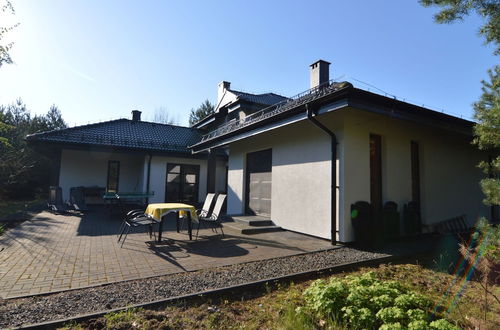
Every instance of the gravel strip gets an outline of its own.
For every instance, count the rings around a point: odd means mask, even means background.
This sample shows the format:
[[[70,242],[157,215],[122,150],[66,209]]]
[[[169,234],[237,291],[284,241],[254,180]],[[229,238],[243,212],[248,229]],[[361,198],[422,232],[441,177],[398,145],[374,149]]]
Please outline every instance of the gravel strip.
[[[151,278],[115,283],[92,288],[80,289],[40,296],[4,300],[0,298],[0,327],[14,327],[64,318],[147,302],[208,290],[217,289],[259,280],[329,267],[344,263],[363,261],[388,256],[387,254],[362,251],[346,247],[342,247],[329,250],[246,263]]]

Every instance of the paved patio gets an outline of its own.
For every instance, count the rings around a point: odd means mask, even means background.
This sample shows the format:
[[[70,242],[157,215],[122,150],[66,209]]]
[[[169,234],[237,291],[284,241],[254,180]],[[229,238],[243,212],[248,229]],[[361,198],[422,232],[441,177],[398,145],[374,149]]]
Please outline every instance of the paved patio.
[[[10,298],[40,294],[99,285],[115,282],[169,274],[291,255],[332,248],[328,241],[285,231],[281,232],[252,235],[243,235],[229,229],[225,229],[226,238],[214,234],[210,229],[201,230],[198,240],[189,241],[187,232],[176,233],[174,221],[168,221],[161,244],[152,241],[146,231],[130,233],[122,248],[118,243],[116,235],[121,222],[119,218],[111,218],[103,212],[94,211],[81,215],[56,215],[43,211],[33,218],[10,230],[0,237],[0,298]]]

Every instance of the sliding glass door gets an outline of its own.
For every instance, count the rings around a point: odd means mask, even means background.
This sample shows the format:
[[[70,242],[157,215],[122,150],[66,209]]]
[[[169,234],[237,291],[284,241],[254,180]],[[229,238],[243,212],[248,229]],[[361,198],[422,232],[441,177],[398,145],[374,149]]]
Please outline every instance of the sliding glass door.
[[[165,202],[179,202],[191,204],[195,204],[198,200],[199,176],[200,165],[177,164],[169,163],[167,165],[166,185]]]

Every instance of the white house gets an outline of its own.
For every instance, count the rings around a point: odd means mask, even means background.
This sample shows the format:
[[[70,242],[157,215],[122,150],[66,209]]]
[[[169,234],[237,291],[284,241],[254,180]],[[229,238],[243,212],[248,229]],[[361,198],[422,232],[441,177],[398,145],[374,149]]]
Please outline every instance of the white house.
[[[385,202],[393,201],[401,208],[411,201],[418,206],[422,223],[428,225],[464,214],[472,225],[480,216],[490,216],[491,210],[482,203],[483,197],[478,183],[483,175],[476,165],[489,157],[471,145],[473,122],[356,88],[348,82],[333,82],[329,80],[329,63],[321,60],[311,64],[310,90],[290,98],[271,93],[255,94],[232,90],[228,81],[219,84],[216,112],[189,128],[141,121],[139,111],[134,111],[132,120],[123,119],[31,135],[26,138],[31,144],[49,149],[59,160],[60,166],[54,169],[53,184],[61,186],[66,200],[71,186],[100,187],[101,191],[154,192],[150,202],[176,201],[202,202],[207,192],[227,192],[227,215],[255,215],[269,219],[282,228],[340,242],[354,241],[351,219],[351,205],[358,201],[368,201],[378,213]]]
[[[351,204],[360,201],[369,201],[374,208],[381,208],[386,201],[394,201],[401,207],[412,200],[419,205],[422,222],[427,225],[465,214],[471,224],[481,216],[488,216],[491,210],[482,203],[483,196],[478,183],[483,175],[476,165],[488,156],[471,145],[473,123],[469,121],[356,88],[347,82],[338,83],[329,81],[329,63],[321,60],[311,65],[311,89],[294,97],[257,111],[246,111],[232,95],[228,82],[219,84],[219,105],[217,113],[201,122],[197,127],[212,126],[209,133],[191,147],[194,153],[223,149],[228,156],[228,202],[227,211],[229,215],[254,214],[268,217],[282,228],[340,242],[354,241],[351,223]]]

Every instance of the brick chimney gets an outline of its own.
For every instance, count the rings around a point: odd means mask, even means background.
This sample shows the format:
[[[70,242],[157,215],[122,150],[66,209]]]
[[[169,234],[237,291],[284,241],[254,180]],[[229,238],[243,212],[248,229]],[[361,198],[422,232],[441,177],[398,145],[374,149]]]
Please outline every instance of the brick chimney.
[[[141,111],[137,110],[132,110],[132,120],[135,121],[141,121]]]
[[[314,88],[318,86],[322,85],[328,82],[329,80],[329,67],[331,63],[328,62],[323,60],[319,60],[310,65],[310,88]]]

